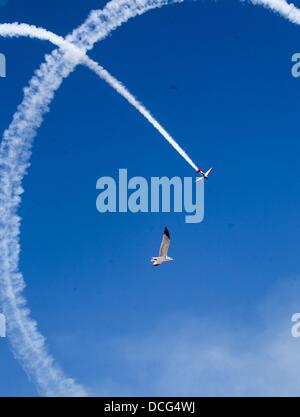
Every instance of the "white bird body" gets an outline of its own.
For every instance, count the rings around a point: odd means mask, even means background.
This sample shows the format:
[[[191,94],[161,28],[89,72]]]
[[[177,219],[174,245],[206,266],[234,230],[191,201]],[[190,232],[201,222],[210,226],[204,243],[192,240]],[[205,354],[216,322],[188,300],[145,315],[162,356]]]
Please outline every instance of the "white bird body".
[[[159,255],[158,257],[153,257],[151,258],[151,262],[153,266],[158,266],[165,262],[173,261],[174,259],[170,257],[167,255],[170,244],[170,236],[169,232],[167,228],[165,228],[162,241],[160,248]]]
[[[151,260],[153,266],[158,266],[165,262],[173,261],[174,259],[170,257],[166,256],[168,257],[152,257]]]

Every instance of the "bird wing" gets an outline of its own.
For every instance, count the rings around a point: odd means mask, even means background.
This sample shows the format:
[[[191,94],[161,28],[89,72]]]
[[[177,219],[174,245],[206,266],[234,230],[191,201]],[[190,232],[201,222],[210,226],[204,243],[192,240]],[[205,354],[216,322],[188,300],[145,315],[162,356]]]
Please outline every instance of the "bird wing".
[[[161,244],[159,254],[159,256],[166,257],[167,255],[170,244],[170,236],[169,232],[167,228],[165,228]]]

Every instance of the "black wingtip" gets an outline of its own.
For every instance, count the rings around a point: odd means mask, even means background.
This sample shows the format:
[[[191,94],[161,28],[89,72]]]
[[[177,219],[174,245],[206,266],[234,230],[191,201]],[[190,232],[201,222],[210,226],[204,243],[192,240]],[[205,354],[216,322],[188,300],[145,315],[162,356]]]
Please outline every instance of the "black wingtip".
[[[164,232],[164,233],[170,240],[170,235],[169,231],[167,227],[165,227]]]

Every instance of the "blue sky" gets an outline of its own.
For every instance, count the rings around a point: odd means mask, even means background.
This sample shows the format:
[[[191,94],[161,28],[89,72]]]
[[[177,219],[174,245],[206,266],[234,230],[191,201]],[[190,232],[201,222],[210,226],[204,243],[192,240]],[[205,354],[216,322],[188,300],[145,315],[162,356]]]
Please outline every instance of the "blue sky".
[[[253,393],[254,388],[246,382],[258,380],[248,361],[259,345],[261,365],[284,382],[273,388],[270,381],[263,382],[258,394],[286,390],[296,395],[297,378],[285,369],[274,369],[265,357],[275,348],[284,363],[296,358],[300,343],[290,337],[290,317],[298,308],[294,295],[299,271],[298,239],[300,226],[298,110],[300,81],[291,77],[291,57],[299,48],[299,28],[263,8],[232,0],[215,2],[200,1],[162,8],[130,21],[94,48],[90,55],[115,75],[143,102],[195,160],[205,167],[215,166],[215,172],[205,189],[205,220],[199,225],[188,225],[181,214],[99,214],[96,210],[96,180],[102,176],[117,176],[118,168],[127,168],[130,176],[191,176],[193,171],[144,119],[110,88],[85,68],[79,66],[58,91],[34,144],[30,171],[24,182],[25,192],[20,212],[23,219],[21,265],[27,284],[26,294],[32,313],[47,340],[50,351],[66,373],[97,394],[217,394],[222,392],[222,377],[215,363],[208,369],[199,368],[195,374],[193,364],[205,361],[205,353],[217,346],[221,353],[220,366],[231,383],[226,393]],[[0,80],[0,130],[5,130],[22,98],[22,90],[52,47],[46,42],[24,39],[0,40],[0,52],[7,56],[7,78]],[[63,36],[84,21],[91,9],[102,7],[106,2],[93,0],[60,1],[10,0],[0,10],[1,22],[24,22],[44,27]],[[15,360],[6,340],[0,340],[0,395],[37,395],[36,389]],[[148,259],[157,252],[164,225],[169,227],[172,237],[171,255],[177,260],[160,268],[152,268]],[[172,352],[172,367],[166,352]],[[232,357],[241,359],[237,365]]]

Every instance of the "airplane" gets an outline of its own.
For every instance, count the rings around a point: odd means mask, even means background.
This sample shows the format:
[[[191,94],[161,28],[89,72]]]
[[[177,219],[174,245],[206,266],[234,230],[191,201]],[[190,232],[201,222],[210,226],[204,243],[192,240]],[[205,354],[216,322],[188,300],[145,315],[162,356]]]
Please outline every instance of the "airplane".
[[[214,169],[213,167],[208,170],[209,171],[203,172],[202,168],[199,168],[197,171],[197,173],[201,174],[201,177],[197,179],[196,178],[196,182],[199,182],[203,180],[207,179],[213,170]]]
[[[168,256],[167,255],[170,244],[170,235],[168,230],[165,226],[163,237],[160,248],[159,255],[158,257],[153,257],[151,258],[151,262],[153,266],[158,266],[165,262],[173,261],[174,259]]]

